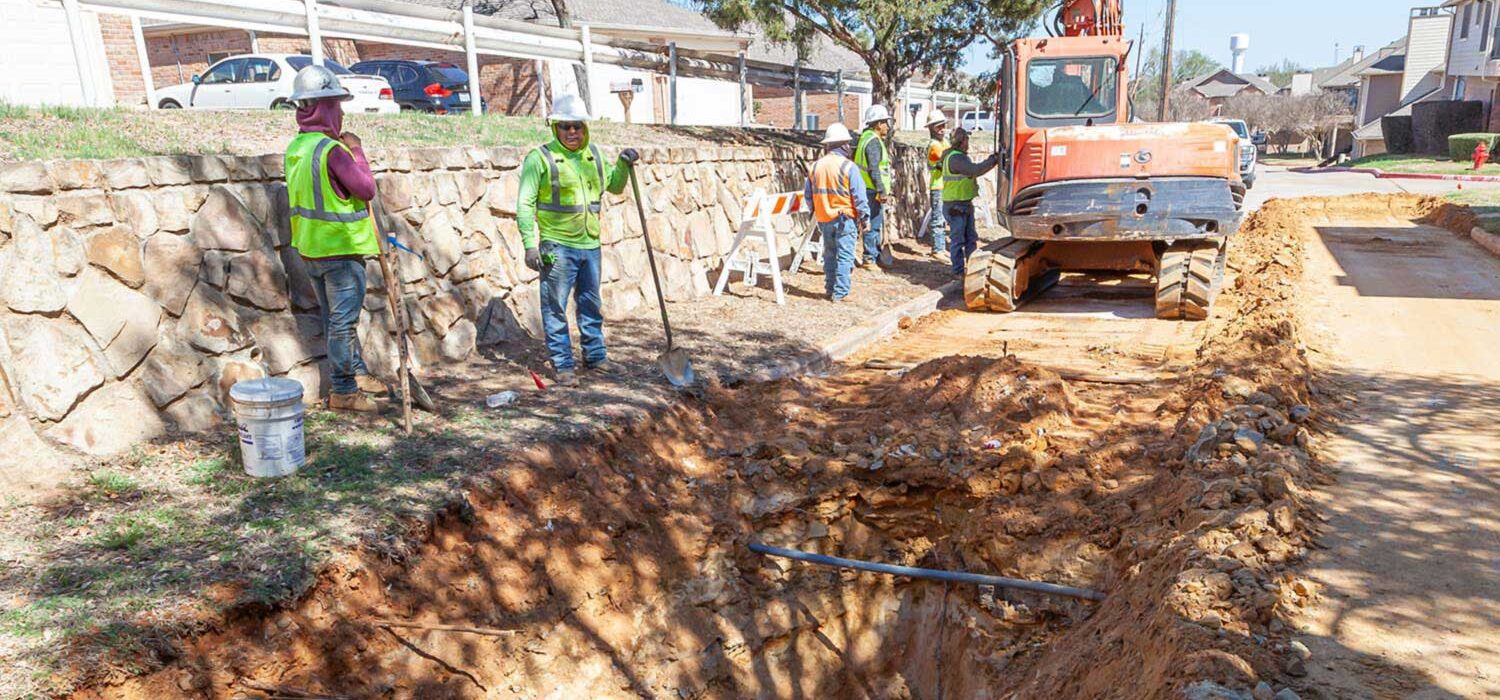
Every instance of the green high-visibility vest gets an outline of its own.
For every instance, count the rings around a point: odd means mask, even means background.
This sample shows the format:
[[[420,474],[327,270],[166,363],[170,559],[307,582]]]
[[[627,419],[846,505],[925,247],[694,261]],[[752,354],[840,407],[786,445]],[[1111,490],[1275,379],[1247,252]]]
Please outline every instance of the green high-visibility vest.
[[[554,153],[551,143],[533,149],[545,162],[544,179],[538,187],[537,212],[538,225],[543,232],[556,231],[568,236],[586,233],[598,239],[598,216],[602,209],[602,195],[605,185],[605,171],[603,158],[596,146],[589,143],[587,147],[593,161],[594,168],[577,168],[561,154]],[[585,213],[594,215],[591,220]]]
[[[329,180],[328,158],[334,148],[349,149],[323,133],[300,133],[292,140],[286,151],[284,167],[291,216],[292,246],[305,258],[319,258],[354,255],[377,256],[380,250],[368,204],[356,198],[340,196]]]
[[[860,168],[867,191],[876,189],[871,172],[871,167],[866,156],[866,147],[872,138],[879,143],[879,162],[875,165],[878,167],[887,192],[893,191],[893,168],[888,149],[886,145],[873,130],[867,129],[861,133],[856,149],[854,161]]]
[[[943,191],[942,196],[944,202],[970,202],[978,197],[978,187],[976,178],[955,174],[951,169],[951,159],[960,152],[956,150],[951,150],[943,157]]]

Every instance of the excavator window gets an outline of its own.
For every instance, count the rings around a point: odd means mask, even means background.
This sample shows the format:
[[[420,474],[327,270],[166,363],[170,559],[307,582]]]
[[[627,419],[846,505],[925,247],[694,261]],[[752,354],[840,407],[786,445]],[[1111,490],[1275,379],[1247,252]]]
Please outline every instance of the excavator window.
[[[1035,59],[1027,65],[1026,112],[1035,120],[1096,120],[1113,115],[1116,111],[1117,95],[1118,60],[1113,57],[1084,58]]]

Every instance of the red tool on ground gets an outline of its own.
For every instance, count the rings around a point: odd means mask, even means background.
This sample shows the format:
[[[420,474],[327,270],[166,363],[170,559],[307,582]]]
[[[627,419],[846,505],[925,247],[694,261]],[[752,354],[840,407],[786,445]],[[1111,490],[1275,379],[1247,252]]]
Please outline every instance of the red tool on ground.
[[[543,391],[547,390],[547,387],[537,372],[531,369],[530,374],[538,390]]]

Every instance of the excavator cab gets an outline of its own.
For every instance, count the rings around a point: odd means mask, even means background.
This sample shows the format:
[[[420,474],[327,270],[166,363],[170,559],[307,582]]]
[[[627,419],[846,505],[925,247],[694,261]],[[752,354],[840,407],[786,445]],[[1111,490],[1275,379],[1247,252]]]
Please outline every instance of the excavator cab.
[[[1239,177],[1237,137],[1226,127],[1208,124],[1131,124],[1127,66],[1132,47],[1121,35],[1086,33],[1120,31],[1118,3],[1113,0],[1074,0],[1061,6],[1053,27],[1063,36],[1021,39],[1009,45],[1002,60],[998,88],[997,150],[1002,154],[997,191],[997,213],[1011,237],[996,252],[976,254],[968,267],[965,283],[968,305],[975,310],[1009,311],[1056,282],[1063,271],[1112,271],[1157,274],[1157,316],[1172,319],[1206,319],[1222,278],[1228,236],[1238,230],[1245,188]]]

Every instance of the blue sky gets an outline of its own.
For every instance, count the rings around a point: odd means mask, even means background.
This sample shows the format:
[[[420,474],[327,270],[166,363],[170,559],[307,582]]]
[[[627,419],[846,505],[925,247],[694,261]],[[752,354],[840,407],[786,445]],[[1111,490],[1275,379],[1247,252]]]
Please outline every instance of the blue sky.
[[[1321,67],[1334,64],[1336,41],[1340,46],[1339,59],[1348,58],[1352,46],[1380,47],[1405,35],[1410,8],[1420,5],[1441,6],[1441,0],[1429,0],[1425,3],[1405,0],[1178,0],[1177,48],[1201,50],[1227,66],[1229,62],[1229,35],[1241,32],[1251,34],[1251,48],[1245,63],[1250,71],[1289,58],[1308,67]],[[1161,46],[1166,0],[1124,0],[1126,29],[1132,39],[1137,38],[1143,22],[1146,27],[1146,47]],[[967,68],[976,72],[991,69],[985,50],[972,51]]]

